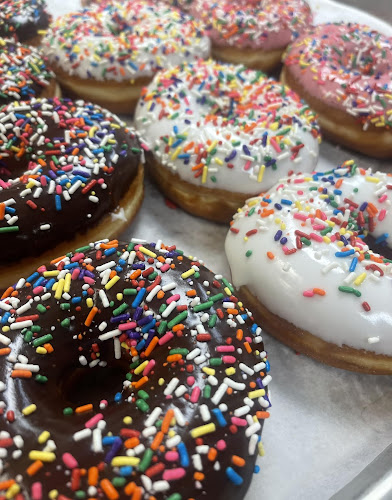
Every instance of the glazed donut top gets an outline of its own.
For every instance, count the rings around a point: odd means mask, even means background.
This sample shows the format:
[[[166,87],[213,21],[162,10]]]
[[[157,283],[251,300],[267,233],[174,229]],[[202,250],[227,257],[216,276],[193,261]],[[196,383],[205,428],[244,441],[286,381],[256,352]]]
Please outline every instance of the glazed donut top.
[[[184,65],[159,73],[148,87],[142,91],[142,95],[135,112],[135,122],[138,130],[162,164],[176,172],[182,179],[198,185],[249,194],[257,194],[270,187],[289,171],[312,171],[317,163],[319,131],[315,115],[295,93],[280,83],[267,78],[260,72],[237,66],[217,64],[212,61],[199,61],[194,64]]]
[[[316,26],[301,36],[288,48],[284,61],[290,72],[303,86],[306,92],[331,106],[345,111],[363,123],[364,130],[370,126],[381,127],[390,127],[392,123],[390,119],[392,107],[392,43],[391,39],[365,26],[354,24],[337,23]]]
[[[46,10],[46,4],[45,0],[0,0],[0,37],[7,38],[16,36],[18,41],[23,42],[35,37],[39,31],[47,28],[50,21],[50,17]]]
[[[38,50],[7,40],[0,39],[0,106],[16,100],[27,100],[38,96],[46,89],[54,79],[54,74],[50,71]]]
[[[392,356],[390,292],[392,283],[392,261],[375,252],[377,247],[389,256],[392,239],[392,225],[391,202],[392,177],[384,173],[360,169],[350,160],[335,170],[306,177],[299,175],[285,178],[264,197],[249,199],[240,213],[236,214],[226,241],[226,251],[232,272],[234,285],[246,285],[268,309],[298,327],[334,344],[368,350]]]
[[[44,42],[50,62],[72,75],[87,79],[125,81],[142,77],[150,77],[162,68],[200,57],[208,57],[210,45],[208,37],[204,35],[200,23],[194,20],[188,15],[161,2],[155,2],[148,0],[129,0],[125,3],[105,2],[94,10],[87,10],[66,15],[57,19],[50,29]]]
[[[15,102],[0,109],[0,257],[1,263],[39,254],[61,242],[72,238],[80,231],[84,231],[96,224],[103,215],[114,209],[136,175],[141,156],[139,141],[116,116],[98,106],[80,101],[52,99],[33,99],[29,102]]]
[[[247,47],[266,51],[284,49],[295,37],[312,23],[312,15],[309,7],[305,0],[216,0],[212,3],[208,0],[194,0],[191,9],[192,14],[204,22],[209,35],[215,44],[223,46],[230,45],[237,47]]]
[[[254,472],[257,452],[262,453],[260,433],[270,405],[266,388],[271,378],[259,327],[234,293],[230,283],[209,271],[198,260],[185,258],[175,246],[165,247],[158,241],[150,245],[139,239],[128,244],[120,244],[115,241],[89,245],[43,266],[8,290],[1,301],[0,360],[0,447],[1,452],[0,489],[22,494],[24,499],[71,498],[177,500],[195,498],[242,499]]]

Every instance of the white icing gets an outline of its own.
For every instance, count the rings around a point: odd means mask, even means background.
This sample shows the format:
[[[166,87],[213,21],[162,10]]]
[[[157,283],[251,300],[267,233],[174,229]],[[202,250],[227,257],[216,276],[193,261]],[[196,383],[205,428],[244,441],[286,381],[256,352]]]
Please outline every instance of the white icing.
[[[149,0],[137,0],[124,2],[107,2],[93,10],[87,10],[62,16],[53,23],[43,42],[49,61],[71,75],[86,79],[125,81],[143,77],[152,77],[160,68],[174,66],[200,57],[205,58],[209,56],[210,48],[209,38],[204,35],[200,23],[189,16],[161,2],[153,2]]]
[[[314,116],[295,93],[284,87],[280,83],[267,79],[258,72],[243,67],[218,64],[212,61],[198,61],[198,62],[158,73],[140,99],[135,112],[136,127],[161,164],[175,172],[185,181],[210,188],[216,188],[248,194],[257,194],[270,187],[290,171],[299,172],[309,172],[314,169],[318,158],[318,127]],[[302,148],[297,155],[293,155],[292,148],[300,143]],[[263,176],[259,175],[262,164],[266,166]],[[263,146],[263,136],[268,133],[268,141]],[[202,175],[194,168],[201,164]],[[271,167],[270,162],[276,162],[276,170]],[[200,160],[200,153],[206,156]],[[179,114],[174,120],[170,117]]]
[[[284,223],[283,235],[289,239],[285,246],[289,249],[296,248],[296,230],[319,235],[319,230],[315,230],[310,219],[304,222],[293,217],[294,212],[314,215],[317,208],[325,212],[329,219],[333,216],[333,208],[322,199],[317,191],[313,191],[315,198],[309,204],[309,187],[327,187],[331,193],[329,182],[308,180],[294,185],[294,179],[304,179],[304,176],[293,176],[289,184],[283,178],[281,186],[270,189],[272,203],[268,205],[267,210],[282,199],[294,201],[299,200],[303,208],[284,205],[282,210],[264,218],[257,213],[258,209],[265,210],[259,205],[261,198],[250,199],[239,214],[235,214],[232,228],[240,230],[237,235],[230,230],[226,240],[226,252],[232,272],[233,283],[237,286],[246,286],[268,309],[296,326],[339,346],[345,345],[382,354],[392,355],[392,311],[391,306],[392,264],[374,263],[385,273],[382,277],[377,270],[365,269],[373,261],[365,259],[357,264],[355,271],[350,272],[349,268],[354,255],[342,259],[334,255],[342,250],[336,241],[329,243],[315,241],[290,255],[285,255],[282,244],[273,238]],[[349,207],[343,201],[346,197],[360,205],[364,202],[371,202],[379,211],[374,220],[376,224],[372,236],[376,238],[388,233],[387,246],[392,247],[392,217],[391,210],[392,191],[385,188],[392,180],[387,174],[378,172],[372,175],[369,169],[364,176],[358,173],[351,177],[345,177],[341,186],[342,194],[334,197],[340,207]],[[349,286],[361,292],[360,297],[337,290],[339,286]],[[323,296],[316,294],[312,297],[305,297],[302,293],[319,287],[327,293]],[[245,216],[252,206],[257,206],[252,216]],[[256,228],[257,233],[246,238],[246,232]],[[372,309],[366,312],[362,305],[366,301]],[[349,213],[336,216],[342,220],[347,220]],[[379,220],[382,209],[386,210],[384,220]],[[365,278],[361,285],[357,280],[360,275]],[[267,252],[273,252],[273,260],[267,257]],[[329,236],[337,231],[335,226]],[[251,256],[246,256],[247,251],[252,251]],[[314,224],[322,224],[318,218]],[[375,183],[368,179],[379,179]],[[297,194],[302,189],[304,194]]]

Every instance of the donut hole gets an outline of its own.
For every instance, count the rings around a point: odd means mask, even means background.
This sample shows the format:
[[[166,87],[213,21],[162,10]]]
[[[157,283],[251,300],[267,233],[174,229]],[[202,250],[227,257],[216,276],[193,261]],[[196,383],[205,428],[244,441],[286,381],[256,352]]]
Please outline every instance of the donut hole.
[[[100,400],[105,399],[109,401],[113,401],[115,394],[123,391],[123,384],[126,375],[129,371],[129,364],[122,360],[118,360],[104,367],[96,366],[93,368],[74,365],[69,366],[64,370],[59,378],[59,388],[63,398],[70,404],[77,405],[82,405],[92,403],[98,395]]]

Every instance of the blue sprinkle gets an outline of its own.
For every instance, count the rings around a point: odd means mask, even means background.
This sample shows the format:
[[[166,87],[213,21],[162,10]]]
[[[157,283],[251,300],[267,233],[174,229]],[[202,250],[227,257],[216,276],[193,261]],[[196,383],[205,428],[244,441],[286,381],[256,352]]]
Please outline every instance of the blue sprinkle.
[[[232,467],[228,467],[226,470],[226,475],[231,482],[237,486],[239,486],[243,483],[243,479]]]
[[[363,211],[367,208],[368,204],[369,203],[366,202],[362,203],[362,204],[359,209],[361,211]]]
[[[104,252],[105,255],[108,256],[112,255],[117,252],[116,248],[109,248],[111,249],[106,249]]]
[[[293,202],[289,200],[285,199],[282,199],[281,202],[282,204],[287,205],[292,205]]]
[[[265,369],[267,373],[270,371],[270,364],[268,360],[266,360],[265,363],[266,365]]]
[[[61,199],[60,195],[56,194],[55,197],[55,203],[56,211],[60,211],[62,210]]]
[[[47,290],[51,290],[53,286],[56,281],[54,278],[52,278],[46,283],[45,287]]]
[[[115,442],[116,438],[116,436],[104,436],[102,440],[102,444],[105,446],[111,445]]]
[[[355,253],[355,251],[356,250],[352,249],[345,252],[335,252],[335,256],[341,258],[349,257]]]
[[[182,467],[188,467],[190,464],[189,456],[185,445],[183,442],[180,442],[177,447],[178,452],[180,456],[180,462]]]
[[[227,424],[227,422],[224,417],[223,414],[219,408],[216,408],[212,410],[218,422],[221,427],[225,427]]]
[[[288,239],[286,237],[282,237],[284,238],[281,238],[280,243],[281,245],[285,245],[287,243]]]
[[[116,402],[120,402],[122,400],[122,396],[121,392],[119,392],[115,394],[114,401]]]
[[[251,333],[254,334],[255,334],[258,327],[258,325],[254,323],[251,327]]]
[[[143,299],[146,292],[146,290],[145,288],[141,288],[137,294],[132,304],[133,309],[134,308],[138,307],[141,303]]]
[[[130,466],[124,466],[120,468],[120,475],[126,477],[130,476],[132,474],[133,470],[134,469]]]
[[[29,276],[26,280],[26,282],[30,283],[35,280],[39,277],[39,273],[38,272],[34,272],[33,274]]]
[[[257,474],[260,472],[260,466],[256,465],[255,465],[254,469],[254,473]]]
[[[11,315],[11,313],[7,312],[6,311],[1,320],[2,325],[7,323],[9,318]]]
[[[71,303],[76,304],[81,302],[82,301],[82,297],[74,297],[71,299]]]
[[[378,244],[383,242],[387,240],[389,236],[389,233],[384,233],[375,240],[375,244]]]
[[[358,258],[356,257],[354,257],[351,262],[349,270],[350,272],[354,272],[358,262]]]
[[[282,230],[278,230],[275,235],[274,238],[275,241],[279,241],[282,236]]]

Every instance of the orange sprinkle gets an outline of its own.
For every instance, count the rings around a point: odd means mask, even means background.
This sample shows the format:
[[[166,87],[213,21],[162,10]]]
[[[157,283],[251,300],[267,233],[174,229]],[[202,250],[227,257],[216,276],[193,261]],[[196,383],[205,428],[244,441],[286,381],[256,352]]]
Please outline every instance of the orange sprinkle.
[[[243,338],[243,331],[242,329],[238,329],[236,333],[236,336],[237,340],[241,341]]]
[[[120,497],[117,491],[111,482],[107,479],[104,479],[100,481],[100,483],[101,487],[104,492],[106,496],[109,500],[116,500]]]
[[[13,287],[8,287],[10,288],[7,288],[5,292],[3,294],[1,298],[2,299],[6,298],[14,291]]]
[[[32,372],[27,370],[13,370],[11,374],[11,377],[14,378],[31,378],[32,376]]]
[[[250,353],[252,352],[252,349],[249,343],[248,342],[244,342],[244,346],[247,352]]]
[[[96,486],[98,482],[99,475],[99,471],[97,467],[90,467],[88,471],[88,482],[89,486]]]
[[[97,313],[98,312],[98,308],[94,306],[90,311],[85,321],[85,326],[89,327],[91,324],[93,319]]]
[[[112,241],[105,243],[101,243],[100,246],[103,249],[110,249],[118,246],[118,240],[112,240]]]
[[[227,310],[227,314],[237,315],[240,312],[236,309],[228,308]]]
[[[87,405],[80,406],[75,409],[75,413],[79,414],[87,412],[93,410],[93,405],[91,404],[85,404]]]
[[[189,297],[195,297],[196,295],[196,290],[193,289],[188,291],[187,290],[186,295]]]
[[[169,409],[166,414],[162,422],[161,431],[165,434],[169,431],[170,425],[171,422],[174,416],[174,411],[173,409]]]
[[[273,253],[269,251],[267,253],[267,257],[271,260],[273,260],[275,257]]]
[[[51,264],[55,264],[59,262],[65,258],[66,256],[64,255],[55,259],[50,262]]]
[[[132,382],[132,386],[136,389],[140,388],[142,386],[146,383],[148,382],[149,378],[146,376],[145,376],[140,379],[140,380],[136,382]]]
[[[135,482],[131,482],[127,484],[124,489],[124,493],[128,496],[130,496],[134,491],[136,487],[136,483]]]
[[[341,178],[342,179],[338,179],[335,184],[335,188],[339,188],[342,184],[343,183],[343,179]]]
[[[132,500],[140,500],[142,497],[142,491],[140,487],[136,487],[136,488],[133,493],[132,498]]]
[[[239,467],[244,467],[246,462],[243,458],[236,455],[233,455],[231,460],[233,464]]]
[[[180,354],[173,354],[175,355],[171,355],[167,356],[167,361],[170,363],[176,362],[181,360],[182,359],[182,355]]]
[[[185,329],[185,325],[181,324],[179,324],[175,325],[172,329],[172,333],[173,331],[174,333],[180,330],[184,330]]]
[[[139,269],[135,270],[130,276],[130,280],[131,279],[133,280],[138,278],[141,274],[141,270]]]
[[[11,349],[9,348],[3,348],[1,349],[0,350],[0,356],[7,355],[11,352]]]
[[[256,417],[259,419],[266,419],[270,417],[270,413],[265,411],[257,411],[256,413]]]
[[[151,353],[158,343],[159,342],[159,338],[155,336],[153,338],[148,346],[144,352],[145,356],[148,357]]]
[[[140,444],[140,440],[136,437],[131,437],[124,442],[124,446],[128,449],[130,449],[134,448]]]
[[[326,295],[326,294],[325,290],[318,288],[314,288],[313,291],[316,294],[322,296]]]
[[[0,482],[0,491],[2,490],[6,490],[10,488],[14,483],[15,485],[15,480],[11,479],[6,481]]]
[[[161,300],[164,296],[164,293],[161,289],[157,294],[157,298]]]
[[[26,470],[26,472],[30,477],[35,475],[44,465],[42,461],[40,460],[35,460]]]
[[[4,219],[5,211],[5,205],[4,203],[0,203],[0,220],[3,220]]]
[[[195,472],[193,478],[197,481],[203,481],[205,477],[205,475],[203,473],[199,472]]]
[[[211,447],[209,450],[208,454],[207,456],[209,461],[215,461],[215,460],[217,456],[217,450],[215,448]]]
[[[46,349],[47,353],[52,353],[54,350],[53,346],[49,343],[46,343],[42,346]]]
[[[164,438],[164,433],[161,431],[159,431],[155,436],[150,446],[151,449],[155,451],[156,450],[158,449]]]

